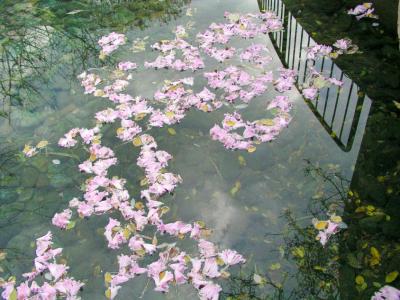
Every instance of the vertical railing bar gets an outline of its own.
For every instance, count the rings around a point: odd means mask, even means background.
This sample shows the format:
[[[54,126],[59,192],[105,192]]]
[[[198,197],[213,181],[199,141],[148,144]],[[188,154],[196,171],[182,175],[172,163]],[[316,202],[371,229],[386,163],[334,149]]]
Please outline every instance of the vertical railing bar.
[[[290,23],[288,22],[289,31],[289,35],[287,43],[286,56],[286,63],[289,67],[290,51],[291,47],[292,29],[293,20],[292,15],[289,11],[288,18],[290,18]]]
[[[341,139],[342,134],[344,126],[346,119],[348,109],[350,101],[350,99],[352,92],[354,84],[354,83],[353,81],[350,88],[349,95],[347,101],[345,112],[343,119],[341,130],[340,129],[339,139]]]
[[[328,98],[329,100],[329,95],[331,88],[332,87],[328,87],[326,95],[326,97],[323,113],[323,117],[325,121],[325,115],[327,106]],[[332,76],[332,74],[334,66],[334,62],[332,60],[332,63],[329,77],[331,78]]]
[[[305,79],[306,78],[306,74],[308,67],[308,60],[306,55],[306,62],[304,72],[303,78]],[[310,34],[308,37],[307,48],[311,45],[310,44],[311,39]]]
[[[334,110],[332,117],[331,124],[330,126],[333,127],[333,123],[335,118],[338,102],[340,94],[342,90],[342,87],[339,87],[337,94]],[[343,79],[344,73],[342,72],[340,77],[340,81],[344,80]]]
[[[299,59],[298,63],[297,72],[301,71],[300,70],[300,67],[302,55],[302,50],[303,36],[304,30],[302,27],[301,32],[300,40],[299,55]]]
[[[293,55],[292,64],[291,68],[294,69],[294,65],[296,50],[297,36],[297,32],[298,24],[296,19],[295,33],[294,38],[294,39]]]
[[[322,72],[324,65],[325,61],[325,57],[324,56],[322,60],[320,72]],[[316,108],[318,108],[318,103],[320,96],[320,94],[319,94],[316,100]]]
[[[282,23],[284,29],[285,26],[285,19],[286,7],[284,3],[282,1]],[[284,30],[282,31],[281,40],[281,44],[279,49],[281,50],[282,53],[283,47],[283,38],[286,32],[286,30]]]

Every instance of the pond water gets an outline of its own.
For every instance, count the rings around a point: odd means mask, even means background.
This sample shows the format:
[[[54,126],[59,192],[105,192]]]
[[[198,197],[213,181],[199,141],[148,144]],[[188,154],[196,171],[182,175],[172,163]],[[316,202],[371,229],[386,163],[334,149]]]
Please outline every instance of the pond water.
[[[9,118],[0,121],[0,133],[3,144],[0,196],[0,246],[7,254],[7,259],[0,262],[4,276],[14,273],[18,277],[31,269],[36,239],[52,230],[56,244],[64,248],[63,256],[70,266],[69,275],[86,283],[81,295],[83,299],[104,299],[104,272],[115,272],[118,268],[115,251],[108,249],[103,233],[109,217],[101,216],[79,220],[73,229],[64,232],[51,224],[52,215],[66,208],[72,197],[82,197],[80,186],[86,177],[78,172],[77,165],[86,159],[84,150],[67,150],[57,147],[58,139],[73,127],[93,127],[93,114],[109,105],[103,100],[84,94],[76,75],[89,68],[97,68],[124,60],[131,60],[139,64],[128,89],[129,94],[151,98],[163,85],[165,80],[176,80],[191,76],[195,78],[194,90],[199,91],[207,83],[200,72],[145,69],[142,62],[154,60],[159,53],[150,50],[150,45],[162,39],[173,39],[175,26],[184,25],[189,35],[188,41],[193,43],[196,34],[205,30],[213,22],[224,22],[224,12],[259,13],[260,7],[257,1],[227,0],[223,1],[201,0],[195,1],[157,1],[153,6],[124,10],[124,3],[112,12],[107,3],[89,4],[85,2],[59,3],[52,1],[41,3],[35,17],[41,19],[44,9],[53,12],[54,27],[40,22],[32,25],[31,44],[44,50],[39,55],[34,48],[26,50],[32,63],[43,66],[43,70],[31,70],[32,65],[21,71],[30,81],[14,88],[20,91],[19,96],[33,98],[24,107],[12,108]],[[171,195],[164,196],[163,200],[171,209],[167,216],[168,221],[182,220],[186,222],[204,221],[213,232],[209,239],[222,248],[235,249],[247,259],[245,267],[232,267],[232,277],[253,278],[253,273],[267,274],[272,282],[279,283],[288,274],[283,290],[288,294],[301,286],[296,262],[284,255],[285,231],[288,227],[284,211],[290,210],[303,226],[310,226],[312,217],[309,212],[310,202],[329,196],[330,182],[310,176],[305,171],[311,164],[329,172],[336,172],[347,180],[342,187],[345,196],[355,171],[372,102],[367,96],[358,102],[359,88],[344,74],[346,84],[340,92],[348,97],[337,106],[327,106],[328,93],[336,95],[336,91],[322,92],[320,103],[305,101],[296,88],[287,93],[293,104],[292,121],[273,142],[260,144],[255,152],[225,150],[222,144],[211,139],[209,131],[212,126],[221,122],[227,112],[239,111],[247,120],[266,118],[265,104],[278,94],[271,85],[266,93],[253,99],[248,106],[227,106],[210,113],[191,110],[180,124],[151,130],[160,148],[174,156],[168,170],[181,175],[183,181]],[[119,164],[110,173],[128,179],[127,187],[133,197],[138,198],[143,171],[135,165],[139,151],[113,137],[116,128],[109,128],[102,141],[118,153]],[[118,299],[197,299],[197,291],[188,285],[173,287],[167,295],[153,291],[152,283],[147,287],[147,277],[141,276],[124,285],[118,295]],[[98,59],[97,38],[114,30],[125,33],[129,42],[104,62]],[[265,67],[275,73],[288,61],[282,62],[270,37],[265,35],[252,40],[233,40],[232,45],[241,50],[253,43],[263,43],[273,60]],[[18,154],[26,143],[34,144],[41,140],[47,140],[50,144],[44,152],[29,159]],[[220,63],[207,56],[205,71],[220,70],[230,65],[241,65],[249,72],[258,72],[236,58]],[[224,293],[220,296],[235,299],[249,299],[253,297],[236,290],[239,285],[222,282]],[[276,286],[255,286],[258,299],[266,299],[267,295],[276,295]],[[146,42],[146,51],[135,51],[132,45],[135,38]],[[289,66],[300,65],[302,49],[292,51],[293,62]],[[11,8],[25,16],[30,7],[21,5]],[[340,69],[331,63],[324,68],[333,71],[336,78],[340,77]],[[337,125],[333,120],[333,111],[340,120]],[[315,241],[318,252],[325,249]],[[87,12],[95,6],[94,14]]]

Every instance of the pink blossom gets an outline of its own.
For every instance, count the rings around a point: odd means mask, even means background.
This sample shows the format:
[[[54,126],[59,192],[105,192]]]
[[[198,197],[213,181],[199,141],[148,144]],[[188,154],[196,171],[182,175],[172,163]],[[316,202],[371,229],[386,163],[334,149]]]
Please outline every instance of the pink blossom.
[[[222,288],[217,284],[212,283],[208,282],[206,285],[199,290],[199,295],[201,300],[218,300],[219,298],[219,294],[222,290]]]
[[[234,250],[226,249],[228,250],[223,250],[219,255],[219,257],[223,260],[225,264],[229,265],[233,265],[241,263],[245,263],[246,261],[243,257],[243,256],[239,254]]]
[[[53,217],[52,221],[53,225],[54,225],[62,229],[65,229],[68,224],[69,224],[71,216],[72,216],[72,212],[70,209],[66,209],[61,213],[56,213]]]

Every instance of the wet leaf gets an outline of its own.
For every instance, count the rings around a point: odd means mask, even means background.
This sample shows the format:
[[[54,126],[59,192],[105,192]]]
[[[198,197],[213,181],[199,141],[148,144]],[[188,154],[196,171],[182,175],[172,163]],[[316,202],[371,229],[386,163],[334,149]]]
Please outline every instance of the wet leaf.
[[[233,197],[234,196],[237,194],[241,187],[241,185],[240,181],[236,181],[234,186],[231,188],[230,193]]]
[[[123,235],[126,240],[128,240],[131,234],[131,233],[130,229],[126,228],[123,230]]]
[[[255,146],[251,146],[247,148],[247,151],[250,153],[252,153],[256,151],[256,147]]]
[[[141,202],[139,201],[135,203],[135,208],[139,210],[142,210],[144,208],[144,204]]]
[[[8,300],[17,300],[17,291],[14,289],[13,289],[8,298]]]
[[[136,137],[132,140],[132,144],[136,147],[138,147],[142,145],[143,144],[142,141],[140,137]]]
[[[242,166],[246,166],[246,162],[245,158],[241,155],[238,156],[239,165]]]
[[[268,126],[273,126],[275,124],[273,120],[271,119],[261,119],[256,122],[256,123],[261,125]]]
[[[38,143],[36,146],[36,148],[41,149],[46,147],[49,143],[47,140],[43,140],[39,142]]]
[[[348,265],[349,265],[354,268],[357,269],[358,269],[362,268],[362,264],[361,264],[353,253],[349,253],[347,256],[347,261]]]
[[[293,256],[300,258],[304,258],[305,254],[305,250],[304,247],[300,246],[301,247],[297,247],[293,248],[292,253]]]
[[[255,273],[253,276],[253,279],[256,284],[262,285],[266,283],[266,279],[263,277]]]
[[[359,285],[363,285],[365,282],[364,277],[360,275],[357,275],[355,279],[356,284]]]
[[[109,288],[105,291],[105,295],[107,299],[111,299],[111,289]]]
[[[69,230],[74,228],[76,224],[76,221],[73,220],[69,221],[69,222],[66,227],[66,230]]]
[[[269,269],[272,270],[277,270],[281,268],[281,265],[278,261],[277,263],[273,263],[270,267]]]
[[[168,128],[167,130],[169,134],[174,136],[175,134],[176,136],[176,132],[174,128]]]
[[[396,280],[399,274],[399,272],[398,271],[395,271],[388,273],[385,278],[385,282],[388,283],[390,283]]]
[[[328,226],[328,222],[326,221],[317,221],[314,223],[314,227],[318,230],[323,230]]]
[[[107,272],[104,274],[104,279],[105,283],[110,283],[112,281],[112,277],[111,273]]]

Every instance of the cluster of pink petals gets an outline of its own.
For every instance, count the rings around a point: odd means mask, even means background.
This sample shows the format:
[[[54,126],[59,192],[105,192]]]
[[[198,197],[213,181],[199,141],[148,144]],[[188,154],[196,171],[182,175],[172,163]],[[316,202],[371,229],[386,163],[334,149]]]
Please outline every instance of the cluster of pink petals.
[[[147,68],[153,68],[158,69],[167,68],[179,71],[191,70],[193,71],[204,68],[204,63],[200,55],[198,48],[191,45],[187,42],[177,36],[175,40],[164,40],[156,43],[152,45],[152,49],[160,51],[161,55],[158,56],[155,61],[151,62],[145,62],[144,65]],[[182,59],[176,57],[176,50],[180,50],[182,54]]]
[[[268,50],[267,49],[264,45],[260,44],[252,44],[252,45],[248,47],[242,52],[240,56],[241,60],[248,61],[254,64],[258,65],[263,66],[269,63],[272,59],[272,57],[267,55],[262,55],[262,52],[266,52]]]
[[[88,74],[86,71],[77,76],[80,80],[81,78],[81,84],[85,89],[85,94],[91,94],[95,92],[96,91],[96,87],[101,81],[100,77],[98,75],[91,73]]]
[[[200,44],[200,48],[208,55],[221,62],[225,61],[227,59],[232,58],[235,53],[235,49],[225,45],[234,37],[239,37],[248,39],[253,38],[261,33],[265,34],[277,31],[282,29],[282,25],[279,19],[273,13],[238,15],[230,14],[229,12],[225,12],[225,18],[230,22],[226,23],[212,23],[206,31],[197,35],[197,39]],[[223,46],[220,49],[218,44]]]
[[[161,127],[165,124],[169,125],[177,123],[185,117],[186,111],[193,107],[195,107],[204,111],[212,111],[222,106],[222,102],[216,100],[216,95],[205,88],[197,94],[190,89],[186,89],[185,86],[193,86],[193,78],[189,77],[173,82],[166,82],[162,89],[154,94],[154,100],[156,100],[158,106],[163,105],[165,106],[161,109],[154,109],[149,119],[149,126]]]
[[[239,99],[247,103],[251,101],[253,98],[262,94],[267,90],[267,84],[273,81],[272,72],[267,72],[256,77],[251,75],[235,66],[230,66],[224,70],[204,73],[204,76],[207,78],[209,86],[215,89],[220,89],[224,91],[223,98],[229,102],[233,102],[238,99]]]
[[[305,98],[309,100],[314,100],[318,97],[319,92],[323,87],[333,85],[340,87],[343,85],[343,82],[335,78],[326,77],[322,74],[317,71],[312,67],[308,67],[308,77],[306,82],[302,90],[302,93]]]
[[[320,242],[322,246],[326,245],[330,237],[334,235],[340,231],[342,229],[347,228],[347,226],[339,217],[339,220],[335,220],[335,219],[331,217],[331,219],[325,221],[321,221],[326,223],[326,226],[322,229],[315,225],[320,221],[315,218],[312,221],[313,225],[318,229],[318,233],[316,237],[316,239]]]
[[[210,130],[210,134],[213,140],[217,140],[224,144],[225,148],[234,150],[236,149],[243,150],[247,149],[249,151],[257,144],[274,140],[279,134],[283,128],[287,127],[291,120],[289,113],[292,107],[287,96],[277,96],[267,107],[269,110],[276,109],[277,113],[273,119],[268,119],[258,120],[251,122],[244,122],[241,115],[236,112],[232,114],[225,114],[225,118],[222,122],[222,127],[216,125]]]
[[[115,51],[120,46],[125,44],[126,43],[126,39],[125,35],[113,32],[106,36],[103,36],[98,42],[98,44],[102,47],[101,51],[104,55],[108,55]]]
[[[384,286],[372,296],[371,300],[399,300],[400,298],[400,290],[397,289],[391,286],[386,285]]]
[[[307,53],[306,55],[307,59],[314,60],[318,57],[321,56],[329,56],[330,54],[333,50],[334,49],[330,46],[319,44],[317,44],[308,48],[307,49]]]
[[[52,221],[53,225],[54,225],[60,228],[65,229],[69,223],[72,215],[72,211],[69,209],[65,209],[63,212],[59,213],[57,213],[53,216]]]
[[[331,57],[335,58],[339,55],[350,53],[357,51],[358,47],[352,43],[352,40],[347,38],[337,40],[332,46],[317,44],[306,49],[307,55],[306,53],[306,58],[313,61],[325,56],[326,57]]]
[[[17,286],[15,280],[11,280],[0,284],[0,286],[3,290],[1,295],[3,299],[10,299],[12,293],[16,293],[16,299],[22,300],[25,299],[32,299],[55,300],[61,298],[65,298],[71,300],[77,300],[81,298],[77,295],[84,284],[81,282],[67,276],[68,266],[56,263],[56,257],[62,254],[62,248],[52,249],[52,235],[50,231],[44,236],[38,238],[36,242],[36,257],[33,262],[35,266],[32,272],[21,275],[27,280]],[[45,281],[40,285],[34,280],[40,275],[40,281]],[[43,273],[46,273],[43,279],[41,276]]]
[[[374,8],[372,8],[372,3],[364,3],[359,5],[358,5],[352,9],[348,10],[348,14],[356,16],[356,19],[359,20],[366,17],[368,18],[372,18],[377,19],[378,17],[377,15],[373,14],[374,10]]]
[[[123,61],[125,62],[120,62],[118,65],[118,69],[122,71],[133,70],[137,68],[137,64],[129,61]]]
[[[274,85],[276,90],[281,93],[291,90],[294,85],[296,81],[296,71],[289,69],[280,68],[280,75],[278,79],[274,81]]]

